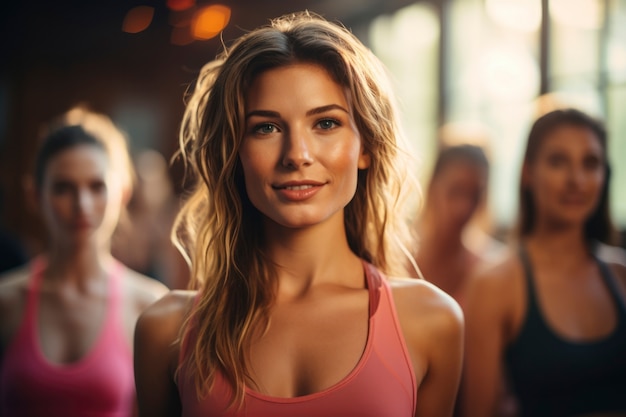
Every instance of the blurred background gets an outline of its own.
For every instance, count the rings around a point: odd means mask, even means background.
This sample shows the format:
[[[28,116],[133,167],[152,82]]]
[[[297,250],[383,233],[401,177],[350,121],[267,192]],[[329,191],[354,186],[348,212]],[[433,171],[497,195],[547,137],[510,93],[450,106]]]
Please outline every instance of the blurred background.
[[[218,2],[199,0],[140,0],[72,1],[23,0],[3,2],[0,8],[0,186],[0,218],[2,228],[20,239],[29,253],[37,252],[41,229],[35,210],[27,204],[24,177],[30,170],[42,123],[81,102],[108,115],[127,132],[148,201],[164,204],[170,192],[174,202],[182,189],[180,165],[168,163],[177,146],[178,129],[184,106],[184,94],[203,64],[215,57],[221,45],[281,14],[307,9],[348,26],[388,67],[399,94],[404,128],[419,161],[418,172],[422,177],[429,171],[438,145],[444,140],[473,141],[487,148],[492,165],[488,204],[494,235],[504,236],[515,220],[521,151],[531,122],[537,115],[557,105],[575,106],[605,120],[609,131],[610,154],[613,167],[612,212],[619,229],[626,228],[626,0],[222,0]],[[168,212],[177,210],[175,202]]]

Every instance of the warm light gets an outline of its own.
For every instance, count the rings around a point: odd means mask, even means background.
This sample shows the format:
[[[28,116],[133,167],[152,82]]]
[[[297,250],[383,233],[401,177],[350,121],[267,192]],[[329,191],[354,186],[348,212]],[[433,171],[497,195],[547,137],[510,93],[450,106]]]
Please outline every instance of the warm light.
[[[610,80],[616,84],[626,82],[626,46],[624,43],[613,40],[608,42],[607,51],[607,63]]]
[[[383,54],[393,57],[407,57],[407,51],[417,51],[432,47],[437,41],[439,37],[439,22],[433,8],[421,4],[416,4],[402,8],[391,16],[381,15],[374,20],[370,27],[370,41],[378,54]]]
[[[602,26],[604,18],[604,2],[599,0],[550,0],[550,13],[552,18],[557,22],[566,26],[574,27],[582,29],[598,29]]]
[[[212,38],[216,36],[225,28],[229,21],[231,12],[230,8],[222,5],[211,5],[199,10],[194,17],[192,25],[192,33],[194,38],[204,40]]]
[[[147,6],[137,6],[127,12],[122,25],[122,31],[129,33],[138,33],[148,28],[152,21],[154,13],[154,8]]]
[[[169,9],[173,11],[181,11],[186,10],[194,6],[195,4],[195,0],[167,0],[166,4]]]
[[[486,0],[485,5],[487,15],[495,22],[505,27],[526,32],[531,32],[535,31],[539,28],[541,21],[541,0]]]
[[[478,89],[477,94],[484,92],[494,100],[503,101],[522,101],[535,96],[539,89],[539,69],[535,59],[526,51],[520,48],[516,48],[506,45],[495,45],[486,50],[480,59],[470,68],[466,74],[468,84],[474,89]],[[479,84],[472,81],[479,80]]]

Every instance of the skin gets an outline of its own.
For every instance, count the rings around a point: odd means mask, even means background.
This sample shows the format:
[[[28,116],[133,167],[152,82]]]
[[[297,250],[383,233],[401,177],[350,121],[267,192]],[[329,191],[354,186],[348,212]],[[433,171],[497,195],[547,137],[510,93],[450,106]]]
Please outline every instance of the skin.
[[[417,263],[424,278],[433,283],[462,303],[464,286],[467,278],[480,263],[487,261],[487,256],[481,253],[479,248],[470,246],[464,235],[472,218],[483,202],[487,184],[487,173],[486,169],[473,163],[460,159],[444,166],[432,180],[429,186],[427,204],[423,215],[419,222],[420,245],[415,257]]]
[[[106,313],[109,274],[114,262],[109,250],[110,237],[117,222],[124,199],[124,191],[113,176],[104,150],[91,145],[78,145],[52,156],[45,168],[44,180],[35,197],[50,234],[50,251],[45,254],[48,262],[41,288],[38,322],[39,338],[43,354],[50,363],[64,364],[76,362],[86,355],[97,338]],[[9,273],[0,280],[0,355],[4,352],[19,328],[24,313],[30,270],[28,266]],[[124,331],[132,349],[134,326],[139,313],[167,291],[166,287],[156,281],[127,269],[123,273],[123,305]]]
[[[335,83],[323,68],[308,64],[296,64],[267,71],[257,77],[246,98],[246,133],[239,153],[250,199],[262,214],[267,237],[265,252],[278,266],[278,284],[276,302],[271,308],[269,329],[256,337],[249,351],[254,383],[251,389],[276,397],[293,397],[319,392],[342,380],[357,364],[365,347],[367,335],[368,295],[365,285],[361,260],[350,251],[345,233],[343,209],[355,193],[357,171],[370,165],[370,157],[364,153],[344,89]],[[457,304],[440,290],[423,281],[398,279],[393,282],[393,292],[401,325],[411,356],[420,393],[415,416],[451,415],[461,370],[463,331],[463,319]],[[136,377],[141,416],[180,416],[181,410],[173,375],[178,362],[178,332],[194,293],[177,291],[165,297],[145,312],[139,320],[136,333]],[[313,184],[315,188],[292,192],[281,189],[291,181],[296,185]]]
[[[523,184],[530,189],[535,199],[536,226],[524,240],[535,274],[534,283],[540,308],[545,320],[557,335],[570,341],[587,342],[601,339],[612,333],[617,325],[617,311],[612,298],[601,277],[597,264],[588,250],[583,237],[583,225],[597,205],[604,180],[604,152],[597,137],[588,128],[564,125],[557,128],[545,138],[535,159],[523,166]],[[471,281],[465,310],[467,323],[465,368],[461,392],[461,402],[464,417],[493,416],[503,371],[501,360],[505,347],[514,341],[525,320],[527,296],[522,266],[515,250],[511,250],[503,261]],[[610,263],[622,297],[626,297],[626,268],[622,265]]]

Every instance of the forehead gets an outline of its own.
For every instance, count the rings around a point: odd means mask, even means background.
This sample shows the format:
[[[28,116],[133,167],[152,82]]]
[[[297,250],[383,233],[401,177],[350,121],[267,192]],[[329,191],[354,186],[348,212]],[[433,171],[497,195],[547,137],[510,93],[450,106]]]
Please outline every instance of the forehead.
[[[109,169],[109,160],[105,151],[96,145],[82,144],[64,149],[51,156],[46,165],[45,174],[46,177],[57,177],[61,176],[67,178],[78,177],[88,175],[95,175],[102,176]]]
[[[538,149],[539,153],[559,151],[574,151],[591,152],[600,154],[604,154],[603,147],[597,134],[591,129],[585,126],[569,124],[558,126],[551,130],[546,134],[542,144]]]
[[[468,176],[473,177],[486,177],[488,174],[488,168],[480,163],[465,157],[454,157],[442,164],[436,176],[441,178],[462,177]]]
[[[348,100],[344,88],[334,80],[330,73],[322,66],[311,63],[296,63],[267,70],[261,73],[254,78],[246,97],[246,110],[252,110],[264,106],[279,106],[286,105],[293,109],[293,102],[313,107],[326,105],[330,103],[335,103],[347,106]]]

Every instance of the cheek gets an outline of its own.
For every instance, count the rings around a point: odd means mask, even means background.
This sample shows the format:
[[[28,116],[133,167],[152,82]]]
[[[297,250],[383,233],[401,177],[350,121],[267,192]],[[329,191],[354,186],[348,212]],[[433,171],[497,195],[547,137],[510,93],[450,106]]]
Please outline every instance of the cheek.
[[[243,184],[246,193],[251,202],[255,205],[258,201],[257,196],[263,192],[262,179],[266,170],[264,167],[263,159],[260,155],[256,156],[248,152],[239,152],[239,158],[241,165],[241,174],[243,178]]]

